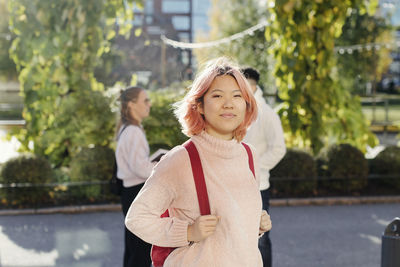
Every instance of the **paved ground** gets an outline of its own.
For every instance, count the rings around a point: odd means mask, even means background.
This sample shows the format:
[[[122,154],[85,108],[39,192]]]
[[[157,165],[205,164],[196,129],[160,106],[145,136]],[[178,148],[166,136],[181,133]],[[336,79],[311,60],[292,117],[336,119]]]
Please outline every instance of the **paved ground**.
[[[274,267],[280,267],[298,266],[305,267],[380,267],[381,235],[385,228],[394,217],[400,217],[400,204],[381,204],[375,205],[331,206],[281,207],[272,209],[271,214],[273,222],[272,240],[273,247]]]
[[[272,240],[273,246],[274,267],[375,267],[380,267],[381,235],[386,225],[396,216],[400,217],[400,204],[391,204],[360,205],[342,206],[318,206],[272,207],[271,214],[273,222]],[[119,212],[103,212],[99,213],[61,214],[0,216],[0,267],[40,266],[103,267],[121,267],[123,231],[122,216]]]

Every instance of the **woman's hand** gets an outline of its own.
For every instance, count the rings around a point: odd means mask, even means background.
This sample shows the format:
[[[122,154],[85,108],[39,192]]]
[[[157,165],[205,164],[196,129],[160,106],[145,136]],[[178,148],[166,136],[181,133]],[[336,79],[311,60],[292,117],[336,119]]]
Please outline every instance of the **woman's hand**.
[[[259,233],[260,235],[266,232],[271,230],[272,226],[271,220],[269,214],[268,215],[267,211],[263,210],[261,214],[260,225],[259,229]]]
[[[206,215],[202,216],[199,216],[192,225],[189,225],[187,231],[187,238],[189,242],[198,242],[203,240],[214,233],[220,218],[214,215]]]

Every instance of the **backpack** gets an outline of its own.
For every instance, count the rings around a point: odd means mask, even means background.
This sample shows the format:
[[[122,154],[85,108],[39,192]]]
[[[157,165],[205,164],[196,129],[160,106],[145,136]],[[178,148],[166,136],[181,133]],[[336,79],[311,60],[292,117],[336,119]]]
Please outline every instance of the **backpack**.
[[[209,201],[202,167],[199,155],[197,149],[192,141],[189,141],[183,144],[189,155],[194,180],[200,209],[200,215],[210,215],[210,210]],[[153,244],[151,250],[151,255],[152,263],[154,267],[162,267],[166,259],[169,255],[175,248],[169,247],[160,247]],[[243,143],[242,144],[245,148],[248,155],[249,161],[249,166],[255,178],[254,164],[251,150],[247,144]],[[169,216],[168,208],[160,217],[163,218]]]
[[[122,180],[117,177],[117,164],[115,154],[114,152],[114,160],[113,171],[112,176],[109,182],[110,190],[113,194],[120,196],[122,192],[123,183]],[[121,135],[128,125],[124,125],[124,126],[118,135],[117,140],[118,140]]]

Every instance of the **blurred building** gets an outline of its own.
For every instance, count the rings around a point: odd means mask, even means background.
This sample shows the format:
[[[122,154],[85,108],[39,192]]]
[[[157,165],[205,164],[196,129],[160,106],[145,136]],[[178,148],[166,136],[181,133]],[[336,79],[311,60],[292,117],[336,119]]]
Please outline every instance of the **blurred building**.
[[[389,70],[384,74],[382,79],[378,85],[378,90],[387,93],[400,93],[400,0],[383,0],[379,3],[381,7],[382,16],[386,17],[390,17],[391,24],[395,28],[394,35],[394,40],[395,44],[391,53],[392,62],[389,67]]]
[[[123,55],[121,62],[113,71],[117,76],[117,80],[123,80],[130,79],[132,74],[136,74],[140,85],[152,87],[163,87],[175,81],[180,81],[192,78],[192,50],[182,50],[165,45],[160,38],[164,34],[167,38],[184,42],[192,42],[196,31],[200,29],[205,31],[208,30],[208,18],[207,14],[210,4],[209,0],[146,0],[144,10],[135,9],[135,16],[132,22],[134,26],[131,34],[131,38],[127,40],[123,37],[118,37],[113,46]],[[141,29],[141,36],[135,36],[136,29]]]

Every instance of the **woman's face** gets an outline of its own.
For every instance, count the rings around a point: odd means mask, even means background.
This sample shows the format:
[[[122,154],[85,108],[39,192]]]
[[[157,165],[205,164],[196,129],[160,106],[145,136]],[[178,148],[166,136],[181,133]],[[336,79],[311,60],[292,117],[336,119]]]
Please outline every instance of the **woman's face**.
[[[229,140],[233,139],[233,131],[244,121],[246,110],[246,104],[235,78],[229,75],[224,75],[222,76],[217,76],[206,93],[203,98],[203,103],[200,103],[198,107],[200,113],[204,115],[206,124],[206,132],[211,135],[222,139]]]
[[[129,102],[128,106],[130,115],[141,123],[141,121],[145,118],[149,116],[151,104],[150,100],[146,91],[142,90],[138,95],[137,101],[133,102],[134,101]]]

